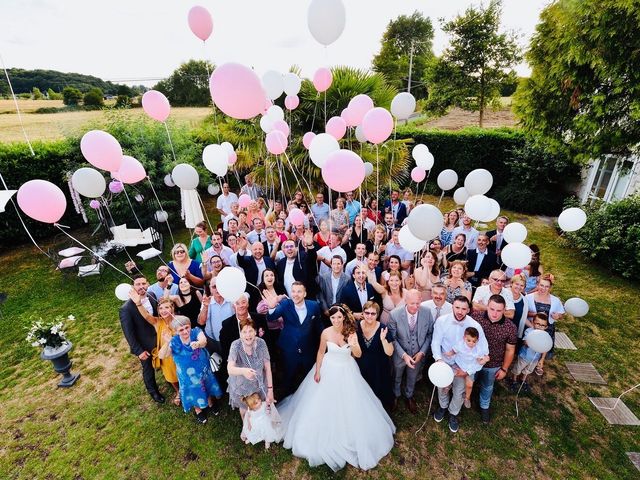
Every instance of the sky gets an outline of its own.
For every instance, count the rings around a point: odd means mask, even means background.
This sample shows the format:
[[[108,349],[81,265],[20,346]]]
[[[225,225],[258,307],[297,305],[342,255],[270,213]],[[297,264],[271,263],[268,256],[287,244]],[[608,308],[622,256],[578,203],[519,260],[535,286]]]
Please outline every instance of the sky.
[[[409,15],[416,10],[431,18],[435,28],[434,50],[437,55],[447,46],[447,38],[441,29],[441,18],[448,20],[463,12],[469,5],[479,6],[481,1],[455,0],[343,0],[346,11],[346,24],[344,32],[336,42],[326,48],[315,41],[307,27],[307,9],[312,0],[107,0],[0,0],[0,53],[6,66],[28,69],[47,69],[87,74],[120,83],[154,85],[158,80],[166,77],[182,63],[192,58],[209,60],[216,64],[232,61],[251,66],[260,75],[268,70],[286,71],[294,64],[302,68],[302,76],[311,77],[316,69],[322,66],[347,65],[360,68],[369,68],[373,57],[380,49],[380,40],[389,21],[403,14]],[[552,0],[503,0],[503,28],[519,33],[521,46],[526,46],[538,22],[540,12]],[[193,5],[202,5],[211,12],[214,25],[213,34],[204,45],[188,28],[187,13]],[[528,75],[529,68],[523,63],[516,68],[520,75]]]

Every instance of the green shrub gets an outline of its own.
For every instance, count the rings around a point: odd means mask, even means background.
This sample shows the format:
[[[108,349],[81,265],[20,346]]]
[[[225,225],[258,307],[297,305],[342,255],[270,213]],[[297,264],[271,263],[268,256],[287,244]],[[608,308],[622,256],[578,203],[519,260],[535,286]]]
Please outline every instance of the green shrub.
[[[613,272],[626,278],[640,279],[640,194],[636,194],[625,199],[607,204],[600,202],[590,206],[580,206],[587,212],[587,221],[584,227],[575,232],[565,234],[569,241],[586,256],[609,269]]]
[[[86,93],[83,98],[83,102],[85,106],[103,106],[104,104],[103,94],[102,90],[96,87],[97,88],[93,88]]]
[[[82,99],[82,92],[76,88],[72,87],[65,87],[62,92],[63,98],[63,103],[66,105],[77,105]]]

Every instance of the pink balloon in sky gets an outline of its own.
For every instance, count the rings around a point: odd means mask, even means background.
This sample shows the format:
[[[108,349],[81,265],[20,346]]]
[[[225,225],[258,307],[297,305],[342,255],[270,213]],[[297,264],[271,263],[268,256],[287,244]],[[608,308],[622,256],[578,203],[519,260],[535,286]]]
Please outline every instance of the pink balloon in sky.
[[[363,94],[359,94],[352,98],[347,107],[349,109],[351,121],[352,121],[354,125],[360,125],[366,113],[370,110],[374,108],[374,104],[372,99],[367,95]]]
[[[64,215],[66,208],[66,199],[64,194],[61,189],[54,184],[44,180],[31,180],[22,185],[17,192],[17,200],[18,204],[25,214],[35,220],[47,223],[56,223]]]
[[[216,106],[224,113],[233,118],[242,120],[252,118],[265,111],[266,102],[265,94],[260,81],[254,71],[243,65],[235,63],[226,63],[216,68],[211,76],[209,85],[212,98]]]
[[[426,178],[426,172],[425,170],[417,166],[413,168],[411,172],[411,176],[412,180],[418,183],[422,181]]]
[[[287,95],[284,102],[285,106],[288,110],[293,110],[298,107],[299,103],[300,103],[299,98],[297,95]]]
[[[326,184],[332,189],[339,192],[345,192],[354,190],[360,186],[364,179],[366,174],[364,164],[361,158],[352,151],[343,149],[332,152],[327,157],[322,169],[322,177]]]
[[[330,134],[332,136],[337,140],[339,140],[343,138],[346,132],[347,125],[344,119],[338,116],[334,116],[328,120],[325,129],[326,133]]]
[[[311,141],[315,138],[316,134],[313,132],[306,132],[303,137],[303,143],[304,147],[308,149],[310,147]]]
[[[318,92],[323,92],[327,90],[331,86],[333,78],[332,73],[328,68],[323,67],[318,69],[315,73],[313,78],[313,82],[314,86]]]
[[[241,194],[238,200],[238,203],[241,208],[247,208],[251,202],[251,197],[247,194]]]
[[[213,28],[213,23],[211,15],[207,9],[201,6],[194,6],[189,10],[188,17],[188,25],[191,30],[197,37],[203,41],[206,41],[211,35]]]
[[[81,151],[86,160],[97,168],[113,172],[118,170],[121,166],[123,154],[122,149],[119,143],[112,135],[100,130],[93,130],[84,134],[81,140],[80,145]]]
[[[273,154],[276,155],[282,154],[286,149],[288,145],[287,138],[284,133],[279,130],[273,130],[267,134],[265,139],[265,143],[268,151]]]
[[[365,115],[362,121],[362,128],[365,138],[370,142],[374,144],[378,144],[383,142],[389,138],[393,130],[394,123],[391,115],[385,108],[377,107],[368,111]]]
[[[118,171],[113,173],[114,178],[126,184],[134,184],[142,180],[146,177],[146,172],[142,164],[136,159],[130,156],[125,155],[121,166]]]
[[[170,103],[164,94],[155,90],[151,90],[144,93],[142,97],[142,106],[145,113],[155,120],[161,122],[165,122],[170,113]]]
[[[281,132],[286,136],[284,137],[288,137],[290,132],[290,128],[288,124],[283,120],[278,120],[274,122],[273,123],[273,130],[277,130]]]

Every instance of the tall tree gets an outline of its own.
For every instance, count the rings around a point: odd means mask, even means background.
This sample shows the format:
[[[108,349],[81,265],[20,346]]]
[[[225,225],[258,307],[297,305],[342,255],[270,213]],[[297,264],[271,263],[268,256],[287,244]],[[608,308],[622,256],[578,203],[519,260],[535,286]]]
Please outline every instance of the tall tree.
[[[543,12],[526,56],[533,73],[516,91],[515,110],[526,130],[541,136],[552,149],[565,151],[577,160],[584,160],[609,153],[626,155],[634,151],[640,142],[640,10],[637,0],[560,0],[547,7]]]
[[[381,41],[381,51],[373,58],[373,70],[384,75],[390,85],[399,90],[406,90],[409,85],[409,72],[411,69],[411,78],[410,91],[418,98],[424,98],[428,93],[422,81],[428,64],[433,58],[432,46],[434,31],[430,18],[424,16],[416,10],[411,16],[402,15],[389,23]]]
[[[173,106],[207,106],[211,104],[211,100],[209,88],[209,77],[214,68],[210,62],[199,60],[189,60],[173,72],[169,78],[161,81],[153,87],[165,94]]]
[[[512,79],[514,75],[513,68],[521,59],[520,51],[515,34],[510,32],[500,32],[501,0],[492,0],[486,9],[470,7],[463,14],[444,24],[443,30],[450,35],[450,43],[440,59],[433,63],[426,76],[429,92],[429,97],[426,109],[434,113],[443,114],[450,106],[457,106],[466,110],[479,112],[479,125],[483,127],[483,120],[486,108],[499,106],[501,84]]]

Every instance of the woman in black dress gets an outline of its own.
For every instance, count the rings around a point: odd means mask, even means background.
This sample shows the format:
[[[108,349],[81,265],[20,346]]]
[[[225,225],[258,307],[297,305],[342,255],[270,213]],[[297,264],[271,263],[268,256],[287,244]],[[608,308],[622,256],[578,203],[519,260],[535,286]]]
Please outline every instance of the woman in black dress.
[[[367,301],[363,307],[363,319],[357,325],[357,332],[358,340],[362,353],[361,357],[356,359],[362,375],[382,404],[387,411],[391,410],[394,398],[393,393],[390,357],[393,353],[393,338],[387,335],[387,329],[381,325],[378,319],[380,308],[378,304],[372,301]]]
[[[197,320],[201,307],[202,295],[199,290],[192,286],[186,278],[187,277],[183,277],[179,280],[178,287],[178,295],[172,296],[171,298],[176,304],[176,314],[183,315],[189,318],[193,329],[198,325]]]

